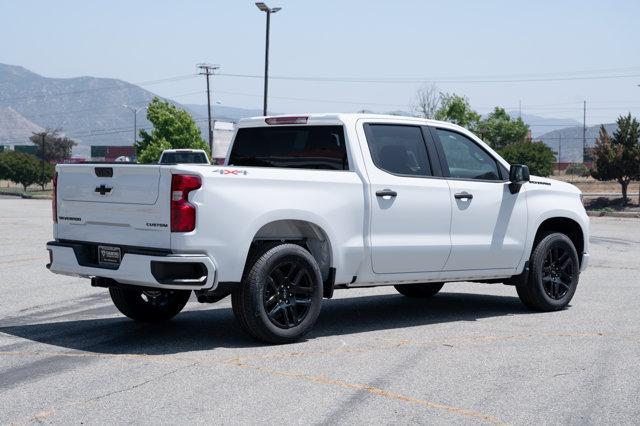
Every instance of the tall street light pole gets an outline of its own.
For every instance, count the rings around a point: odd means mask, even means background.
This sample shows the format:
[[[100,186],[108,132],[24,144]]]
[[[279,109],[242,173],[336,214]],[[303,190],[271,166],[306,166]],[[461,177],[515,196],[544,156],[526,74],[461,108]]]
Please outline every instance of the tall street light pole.
[[[135,146],[135,144],[137,140],[137,113],[142,110],[146,109],[146,107],[133,108],[125,104],[121,106],[127,109],[128,109],[133,113],[134,121],[134,122],[133,142]]]
[[[270,18],[271,14],[276,13],[282,9],[280,7],[270,8],[263,2],[255,2],[256,6],[262,11],[266,13],[266,32],[265,55],[265,61],[264,84],[263,113],[265,117],[267,114],[268,85],[269,52],[270,24]]]

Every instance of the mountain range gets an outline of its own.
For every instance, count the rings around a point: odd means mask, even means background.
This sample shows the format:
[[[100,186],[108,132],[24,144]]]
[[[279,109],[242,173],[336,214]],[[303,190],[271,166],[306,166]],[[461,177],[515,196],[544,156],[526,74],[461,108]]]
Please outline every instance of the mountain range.
[[[41,131],[45,128],[61,129],[64,134],[78,142],[79,146],[74,149],[74,155],[88,156],[89,145],[131,145],[133,141],[133,113],[122,105],[138,107],[148,104],[156,95],[152,92],[130,83],[116,79],[87,77],[65,78],[50,78],[39,75],[19,66],[0,64],[0,145],[17,145],[30,144],[28,137],[34,132]],[[249,116],[260,115],[260,111],[220,106],[215,105],[214,116],[217,120],[236,121],[240,118]],[[189,111],[203,131],[203,135],[207,134],[207,120],[206,105],[186,105],[170,100],[174,104]],[[150,128],[151,124],[147,120],[142,110],[137,117],[137,129]]]
[[[88,77],[62,78],[50,78],[39,75],[20,66],[0,64],[0,145],[13,145],[30,144],[29,136],[46,128],[59,129],[67,136],[79,143],[74,150],[75,156],[88,156],[90,145],[131,145],[133,141],[133,113],[122,105],[145,106],[157,95],[139,86],[117,79]],[[541,140],[557,152],[561,150],[561,161],[579,161],[582,157],[582,128],[579,122],[569,119],[548,118],[522,113],[521,118],[531,126],[533,140]],[[216,120],[235,121],[245,117],[261,115],[261,110],[213,105],[213,115]],[[188,110],[201,128],[203,136],[207,134],[207,105],[183,104],[168,100],[179,107]],[[600,126],[587,127],[587,146],[592,146]],[[137,117],[138,129],[152,127],[141,110]],[[606,124],[607,130],[611,132],[615,129],[615,124]],[[519,113],[511,111],[510,116],[515,117]]]

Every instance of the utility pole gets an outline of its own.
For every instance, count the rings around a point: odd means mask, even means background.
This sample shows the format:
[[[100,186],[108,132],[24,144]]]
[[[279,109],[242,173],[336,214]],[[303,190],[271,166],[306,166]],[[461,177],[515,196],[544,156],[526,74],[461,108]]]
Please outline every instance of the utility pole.
[[[519,118],[521,119],[522,116],[521,111],[521,100],[519,100]]]
[[[270,27],[270,18],[271,14],[276,13],[282,9],[280,7],[270,8],[263,2],[255,2],[256,6],[262,11],[266,13],[266,32],[265,55],[265,61],[264,84],[263,113],[265,117],[267,114],[268,83],[269,55],[269,49]]]
[[[558,163],[561,163],[561,159],[562,145],[562,138],[560,134],[559,137],[559,148],[558,159]]]
[[[31,133],[35,136],[40,136],[41,138],[41,181],[44,186],[45,178],[45,140],[47,132],[43,132],[37,133],[33,132]]]
[[[212,156],[213,154],[213,128],[211,108],[210,76],[214,75],[214,72],[221,67],[218,65],[214,65],[205,63],[201,63],[196,65],[199,70],[200,68],[199,75],[205,75],[206,79],[207,96],[208,116],[209,145]]]
[[[41,135],[42,141],[42,152],[41,150],[42,156],[42,161],[41,180],[44,186],[45,178],[45,156],[46,158],[45,149],[45,143],[46,133],[42,131]]]
[[[586,152],[586,99],[583,104],[583,163],[585,162]]]
[[[144,107],[134,108],[125,104],[121,105],[127,109],[128,109],[133,113],[134,121],[133,141],[134,147],[137,140],[137,113],[142,110],[146,109],[146,107]]]

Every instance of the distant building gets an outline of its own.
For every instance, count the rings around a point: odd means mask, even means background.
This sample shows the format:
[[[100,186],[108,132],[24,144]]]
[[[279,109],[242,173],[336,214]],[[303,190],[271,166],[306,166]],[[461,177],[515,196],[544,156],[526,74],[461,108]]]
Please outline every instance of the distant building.
[[[560,171],[564,171],[571,166],[577,164],[582,164],[589,169],[593,169],[593,162],[582,162],[584,163],[576,162],[557,162],[559,163],[555,163],[555,170]]]
[[[235,122],[215,121],[214,124],[213,145],[212,159],[221,159],[225,158],[235,129]]]
[[[38,152],[38,146],[36,145],[15,145],[14,148],[15,151],[24,153],[36,156]]]
[[[91,145],[91,161],[108,162],[114,162],[117,158],[122,156],[131,157],[131,158],[135,157],[135,150],[133,146],[121,146]]]
[[[74,157],[64,160],[64,163],[67,164],[78,164],[85,163],[87,160],[85,158],[79,157]]]

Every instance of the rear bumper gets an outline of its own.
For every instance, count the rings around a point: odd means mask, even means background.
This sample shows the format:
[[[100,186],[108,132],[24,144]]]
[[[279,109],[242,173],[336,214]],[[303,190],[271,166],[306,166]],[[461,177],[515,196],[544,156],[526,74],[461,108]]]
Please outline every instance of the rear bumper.
[[[164,289],[202,290],[216,288],[216,267],[214,261],[205,254],[183,254],[169,253],[158,255],[139,253],[132,253],[125,251],[120,264],[117,268],[107,268],[96,265],[89,265],[79,260],[76,252],[78,244],[55,242],[49,242],[46,247],[50,252],[51,263],[46,266],[52,273],[89,278],[94,277],[110,278],[121,284],[125,284]],[[193,276],[182,278],[171,271],[184,271],[186,264],[198,265],[198,271],[197,278]]]

